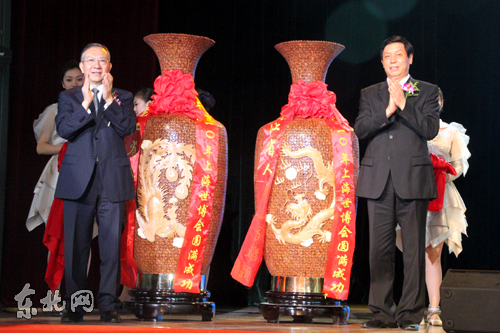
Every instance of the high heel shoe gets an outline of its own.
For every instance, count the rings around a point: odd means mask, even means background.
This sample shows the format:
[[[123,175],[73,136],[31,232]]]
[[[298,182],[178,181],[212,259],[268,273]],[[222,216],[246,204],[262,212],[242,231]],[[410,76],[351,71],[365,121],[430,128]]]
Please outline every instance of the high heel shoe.
[[[430,307],[429,305],[428,309],[427,320],[428,324],[432,325],[433,326],[442,326],[442,321],[439,315],[441,314],[441,311],[439,306],[437,307]]]

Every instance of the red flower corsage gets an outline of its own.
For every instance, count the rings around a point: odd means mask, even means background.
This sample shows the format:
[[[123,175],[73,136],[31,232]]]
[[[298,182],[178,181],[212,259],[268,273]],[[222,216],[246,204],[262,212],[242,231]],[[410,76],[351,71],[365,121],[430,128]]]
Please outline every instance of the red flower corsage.
[[[116,90],[112,93],[112,97],[117,103],[117,104],[121,106],[122,104],[118,97]]]

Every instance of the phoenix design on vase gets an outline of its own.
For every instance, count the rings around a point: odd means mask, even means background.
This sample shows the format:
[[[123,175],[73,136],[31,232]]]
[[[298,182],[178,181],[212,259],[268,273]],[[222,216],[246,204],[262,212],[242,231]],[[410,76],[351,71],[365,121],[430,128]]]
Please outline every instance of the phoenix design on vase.
[[[137,232],[140,237],[151,242],[155,242],[155,236],[166,238],[173,238],[172,246],[182,247],[186,229],[177,219],[177,210],[179,206],[179,201],[187,199],[193,176],[193,168],[196,156],[195,145],[171,142],[163,139],[158,139],[153,142],[149,140],[144,140],[141,146],[142,149],[138,171],[139,180],[144,186],[138,187],[137,198],[139,204],[135,214],[139,227]],[[162,183],[165,179],[169,182],[176,183],[175,191],[171,197],[167,198],[170,193]],[[165,208],[163,202],[168,202]]]

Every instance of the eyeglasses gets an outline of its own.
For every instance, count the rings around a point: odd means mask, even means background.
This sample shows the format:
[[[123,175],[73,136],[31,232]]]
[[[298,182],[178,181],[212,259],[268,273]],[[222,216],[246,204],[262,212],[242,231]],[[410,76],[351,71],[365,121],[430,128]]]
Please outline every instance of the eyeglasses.
[[[84,60],[85,63],[92,64],[96,61],[97,61],[102,65],[106,65],[108,63],[108,59],[104,58],[88,58]]]

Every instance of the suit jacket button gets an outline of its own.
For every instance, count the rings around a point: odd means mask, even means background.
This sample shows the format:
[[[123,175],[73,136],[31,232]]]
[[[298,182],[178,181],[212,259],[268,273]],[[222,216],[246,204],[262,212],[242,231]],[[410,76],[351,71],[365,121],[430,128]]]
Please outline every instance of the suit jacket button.
[[[98,140],[98,137],[95,137],[95,140]]]
[[[391,139],[393,139],[393,135],[389,135],[389,139],[393,140]]]
[[[388,155],[387,160],[391,160],[391,157],[389,156]]]

